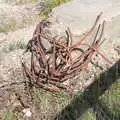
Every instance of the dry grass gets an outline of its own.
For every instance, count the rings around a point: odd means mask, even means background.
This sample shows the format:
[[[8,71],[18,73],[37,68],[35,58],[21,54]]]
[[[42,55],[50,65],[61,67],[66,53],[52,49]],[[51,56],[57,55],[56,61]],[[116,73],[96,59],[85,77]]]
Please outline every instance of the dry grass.
[[[18,4],[23,4],[30,3],[34,3],[38,1],[39,0],[6,0],[6,2]]]
[[[10,19],[10,20],[6,22],[4,21],[3,20],[1,24],[0,22],[0,32],[5,32],[5,33],[9,31],[14,31],[15,28],[16,30],[17,25],[17,21],[14,19]]]
[[[39,22],[40,17],[39,19],[39,16],[35,15],[30,15],[32,16],[25,16],[20,18],[22,19],[13,18],[15,17],[7,18],[2,18],[0,21],[0,32],[4,32],[5,33],[13,31],[11,32],[13,32],[17,30],[18,29],[24,28],[32,24],[35,24],[38,20]]]
[[[36,109],[36,113],[37,111],[40,120],[48,120],[56,115],[56,113],[57,113],[62,109],[68,104],[69,104],[71,99],[72,99],[72,97],[63,91],[60,92],[56,94],[44,91],[42,91],[38,93],[37,96]]]

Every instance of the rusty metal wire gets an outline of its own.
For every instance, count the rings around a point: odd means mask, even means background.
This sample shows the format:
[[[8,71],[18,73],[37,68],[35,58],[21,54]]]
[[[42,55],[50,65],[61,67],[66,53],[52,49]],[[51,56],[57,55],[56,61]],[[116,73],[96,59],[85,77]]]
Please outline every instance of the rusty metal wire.
[[[66,31],[66,36],[58,37],[53,37],[49,35],[44,32],[45,27],[47,27],[49,23],[48,21],[43,21],[38,24],[34,32],[33,37],[29,42],[26,49],[24,53],[25,56],[26,52],[30,52],[31,54],[31,63],[28,65],[25,60],[22,64],[25,74],[29,80],[33,82],[33,83],[46,90],[53,91],[58,91],[61,89],[65,89],[67,90],[71,88],[63,84],[63,82],[69,79],[82,70],[87,68],[89,63],[92,59],[93,56],[95,52],[102,56],[103,60],[104,59],[111,64],[113,64],[112,63],[106,56],[97,50],[101,46],[105,39],[103,41],[102,38],[104,30],[105,21],[104,20],[102,24],[97,25],[101,15],[102,14],[98,15],[93,27],[79,37],[79,42],[78,40],[75,44],[73,39],[72,41],[72,36],[71,32],[69,28],[68,27]],[[92,30],[96,30],[95,35],[95,36],[91,45],[88,44],[84,42],[87,37],[94,31]],[[47,40],[49,43],[51,47],[47,50],[46,48],[42,41],[43,39]],[[73,59],[75,53],[76,55],[76,51],[79,51],[80,54],[77,54],[77,58]],[[84,46],[88,47],[87,48],[86,50],[82,50],[83,45]]]

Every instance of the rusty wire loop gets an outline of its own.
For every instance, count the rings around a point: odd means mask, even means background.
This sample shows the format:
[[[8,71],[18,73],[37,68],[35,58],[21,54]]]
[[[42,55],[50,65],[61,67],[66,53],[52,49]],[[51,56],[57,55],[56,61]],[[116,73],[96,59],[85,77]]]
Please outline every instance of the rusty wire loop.
[[[112,63],[103,53],[99,52],[98,48],[101,46],[105,39],[103,41],[102,38],[104,32],[104,28],[105,22],[104,20],[102,24],[97,25],[101,15],[102,14],[98,15],[96,20],[93,26],[82,35],[80,36],[78,41],[74,44],[74,40],[73,40],[71,32],[69,28],[68,27],[66,31],[66,36],[58,37],[59,36],[53,37],[49,35],[44,32],[44,28],[50,23],[47,21],[43,21],[38,24],[34,32],[33,37],[28,43],[24,54],[25,56],[26,52],[30,52],[31,54],[31,62],[29,65],[25,60],[22,64],[25,73],[29,80],[40,86],[42,88],[46,90],[53,91],[60,91],[60,89],[64,89],[68,90],[68,86],[63,84],[63,82],[69,79],[75,75],[75,73],[79,72],[82,70],[87,68],[95,52],[99,54],[104,59],[109,63],[112,64]],[[90,45],[84,42],[87,37],[92,33],[95,28],[97,28],[96,32],[95,32],[92,44]],[[48,41],[51,47],[48,50],[46,47],[42,42],[44,39]],[[77,54],[77,58],[73,59],[74,52],[76,55],[76,51],[80,51],[81,49],[81,54]],[[82,48],[83,46],[85,46],[88,48],[85,50],[82,50]]]

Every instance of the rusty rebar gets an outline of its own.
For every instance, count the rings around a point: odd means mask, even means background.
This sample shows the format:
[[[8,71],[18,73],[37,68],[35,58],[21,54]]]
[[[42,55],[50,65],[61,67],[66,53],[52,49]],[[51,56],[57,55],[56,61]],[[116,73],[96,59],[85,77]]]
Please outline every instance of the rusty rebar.
[[[32,39],[28,42],[27,47],[24,53],[29,52],[31,53],[31,64],[28,65],[26,60],[22,64],[23,68],[26,75],[30,81],[34,81],[34,84],[36,84],[40,87],[46,90],[53,91],[58,91],[61,89],[66,89],[67,91],[68,86],[64,85],[63,82],[69,79],[75,75],[75,73],[82,71],[82,70],[87,68],[95,52],[101,55],[103,59],[104,59],[111,64],[113,63],[102,53],[98,50],[99,48],[102,44],[105,39],[103,41],[102,39],[104,31],[105,20],[102,24],[97,25],[102,13],[100,13],[97,17],[95,22],[92,27],[79,37],[79,40],[74,45],[74,41],[72,37],[72,33],[68,27],[66,31],[65,30],[66,36],[62,36],[58,37],[58,36],[53,37],[44,32],[44,28],[47,27],[47,26],[49,22],[47,21],[43,21],[38,24],[33,34],[33,35]],[[95,34],[95,36],[91,45],[88,44],[84,42],[86,38],[87,37],[92,33],[95,28],[97,28]],[[41,40],[46,39],[49,43],[51,47],[48,50],[43,44]],[[73,53],[77,53],[74,51],[80,51],[81,49],[81,53],[77,55],[77,58],[75,59],[72,58]],[[83,45],[87,47],[86,51],[82,49]]]

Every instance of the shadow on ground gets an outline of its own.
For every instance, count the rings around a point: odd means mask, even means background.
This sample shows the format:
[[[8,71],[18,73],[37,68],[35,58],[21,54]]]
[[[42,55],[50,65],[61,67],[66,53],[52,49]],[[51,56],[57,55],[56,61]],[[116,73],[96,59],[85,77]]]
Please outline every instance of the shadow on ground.
[[[101,107],[103,108],[106,106],[102,106],[99,102],[99,97],[103,95],[104,94],[106,90],[108,90],[110,86],[120,78],[120,60],[117,62],[110,68],[104,72],[100,74],[100,78],[98,78],[89,86],[88,87],[84,92],[83,94],[79,94],[79,92],[78,91],[78,95],[73,99],[69,105],[68,105],[60,112],[54,117],[54,120],[80,120],[81,116],[90,108],[98,109],[97,108],[97,107]],[[96,119],[99,120],[104,120],[104,119],[106,120],[107,118],[101,119],[97,113],[96,115]],[[119,115],[117,118],[118,120],[120,117]],[[112,118],[111,120],[113,120]]]

